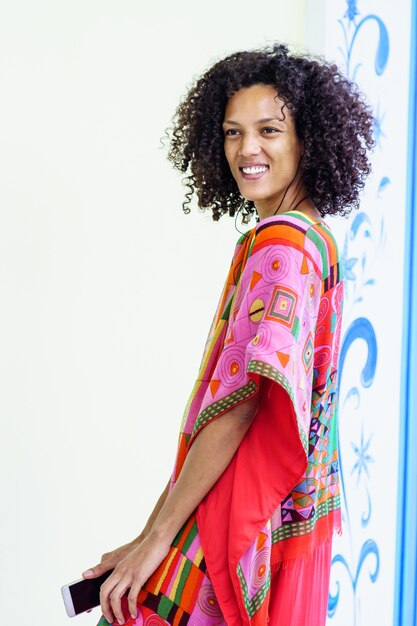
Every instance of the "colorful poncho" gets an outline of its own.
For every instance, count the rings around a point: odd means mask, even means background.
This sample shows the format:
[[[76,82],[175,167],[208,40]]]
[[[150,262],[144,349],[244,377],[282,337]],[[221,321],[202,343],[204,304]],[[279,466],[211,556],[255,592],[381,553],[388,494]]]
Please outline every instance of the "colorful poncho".
[[[307,556],[336,530],[340,532],[340,502],[337,441],[337,368],[340,337],[343,286],[337,246],[328,226],[297,211],[292,211],[282,215],[266,218],[238,240],[229,273],[207,340],[199,373],[182,420],[177,454],[171,485],[172,489],[195,437],[210,422],[256,393],[262,376],[259,410],[229,465],[178,534],[168,555],[140,592],[137,605],[143,608],[143,615],[159,620],[148,623],[188,626],[225,623],[229,626],[265,626],[268,620],[271,576],[277,569]]]

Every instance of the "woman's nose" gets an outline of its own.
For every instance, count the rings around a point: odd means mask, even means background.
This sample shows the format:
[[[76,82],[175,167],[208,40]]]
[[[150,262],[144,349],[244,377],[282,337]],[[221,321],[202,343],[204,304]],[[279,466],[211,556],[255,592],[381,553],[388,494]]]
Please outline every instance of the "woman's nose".
[[[259,154],[260,150],[260,145],[259,138],[255,135],[251,133],[245,133],[242,137],[240,142],[239,149],[240,156],[246,157]]]

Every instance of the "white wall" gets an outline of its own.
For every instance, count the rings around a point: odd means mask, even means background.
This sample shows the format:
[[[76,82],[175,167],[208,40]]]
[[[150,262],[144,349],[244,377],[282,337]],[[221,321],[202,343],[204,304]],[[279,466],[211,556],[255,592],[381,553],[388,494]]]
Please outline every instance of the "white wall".
[[[63,625],[68,623],[60,597],[60,585],[80,577],[81,572],[98,561],[102,553],[130,540],[141,530],[172,469],[182,411],[193,383],[208,329],[238,235],[231,219],[214,224],[208,215],[182,215],[183,189],[158,143],[189,80],[218,57],[234,50],[253,47],[278,39],[301,44],[304,25],[304,3],[264,0],[261,12],[254,12],[252,3],[214,1],[210,3],[172,2],[17,0],[0,7],[0,291],[1,466],[0,599],[2,623],[20,626]],[[77,618],[77,624],[95,624],[97,612]]]
[[[344,318],[344,333],[357,318],[365,318],[368,331],[349,344],[340,389],[340,443],[345,486],[343,506],[344,536],[335,540],[333,553],[336,561],[333,567],[330,591],[333,596],[339,594],[330,623],[336,626],[370,626],[378,624],[399,626],[393,622],[395,573],[399,443],[403,317],[404,269],[409,88],[410,26],[411,2],[392,3],[375,0],[326,0],[325,45],[323,50],[327,58],[336,61],[343,71],[356,80],[372,107],[377,121],[375,132],[377,143],[372,159],[373,170],[362,196],[360,211],[346,223],[340,222],[334,227],[344,251],[346,296]],[[362,374],[369,353],[375,361],[375,375],[364,385]],[[349,49],[349,69],[346,64]]]

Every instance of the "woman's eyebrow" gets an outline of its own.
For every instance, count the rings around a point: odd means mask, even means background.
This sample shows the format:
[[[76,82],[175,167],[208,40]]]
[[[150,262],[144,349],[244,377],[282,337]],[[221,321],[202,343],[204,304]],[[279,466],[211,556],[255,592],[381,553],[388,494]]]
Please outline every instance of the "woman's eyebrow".
[[[265,123],[273,121],[285,122],[283,121],[285,120],[277,117],[267,117],[269,118],[264,118],[257,121],[257,123]]]
[[[260,119],[255,122],[256,124],[267,123],[273,121],[285,122],[283,121],[285,120],[277,117],[267,117],[269,118],[264,118]],[[223,124],[229,124],[238,126],[242,125],[239,122],[231,120],[224,120]]]

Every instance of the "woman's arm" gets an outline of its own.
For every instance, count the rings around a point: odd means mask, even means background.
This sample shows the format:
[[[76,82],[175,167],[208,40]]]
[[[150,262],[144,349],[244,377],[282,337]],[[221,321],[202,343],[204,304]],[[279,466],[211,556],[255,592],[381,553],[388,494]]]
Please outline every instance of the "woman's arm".
[[[173,488],[166,499],[146,537],[117,564],[114,571],[101,587],[100,600],[103,613],[111,624],[116,617],[120,624],[124,623],[123,613],[121,607],[121,598],[129,587],[128,608],[133,618],[137,616],[137,597],[141,588],[161,563],[169,552],[172,541],[185,522],[227,467],[256,415],[258,403],[258,394],[256,396],[228,411],[205,426],[195,439],[187,455],[179,476]],[[95,576],[100,565],[92,569]]]
[[[144,528],[136,540],[141,540],[145,538],[148,534],[153,526],[154,522],[162,508],[166,500],[168,495],[171,478],[170,478],[164,490],[161,494],[147,522]]]
[[[258,396],[255,397],[235,407],[216,419],[207,424],[197,436],[190,448],[179,476],[175,484],[155,520],[150,533],[156,537],[171,543],[185,522],[198,505],[225,470],[238,448],[256,413],[258,400]]]

